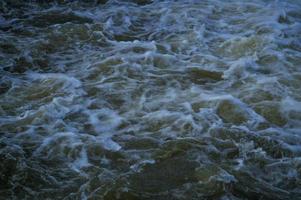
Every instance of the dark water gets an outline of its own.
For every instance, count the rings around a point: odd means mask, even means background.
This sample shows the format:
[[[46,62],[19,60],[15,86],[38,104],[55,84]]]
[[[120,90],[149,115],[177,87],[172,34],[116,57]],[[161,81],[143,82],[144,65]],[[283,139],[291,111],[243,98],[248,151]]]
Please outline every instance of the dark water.
[[[155,200],[205,200],[283,199],[294,200],[301,199],[301,0],[255,0],[250,2],[239,0],[163,0],[35,1],[1,0],[0,6],[0,199],[75,199],[134,200],[138,199]]]

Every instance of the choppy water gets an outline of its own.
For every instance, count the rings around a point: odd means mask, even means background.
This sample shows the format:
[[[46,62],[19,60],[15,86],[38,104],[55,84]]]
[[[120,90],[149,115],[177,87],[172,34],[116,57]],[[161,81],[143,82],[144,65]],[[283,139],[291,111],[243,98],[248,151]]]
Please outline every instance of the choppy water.
[[[2,0],[0,6],[0,199],[102,199],[107,200],[120,199],[124,200],[145,199],[179,200],[212,199],[230,200],[247,199],[301,199],[301,0],[276,1],[272,0],[255,0],[251,2],[239,0],[152,0],[110,0],[71,2],[58,1],[58,3]]]

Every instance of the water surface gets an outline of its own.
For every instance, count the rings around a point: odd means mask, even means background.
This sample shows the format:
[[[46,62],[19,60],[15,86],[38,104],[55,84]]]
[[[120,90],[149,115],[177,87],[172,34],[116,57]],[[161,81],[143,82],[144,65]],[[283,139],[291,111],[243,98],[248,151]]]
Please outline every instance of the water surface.
[[[255,0],[250,2],[238,0],[151,0],[49,1],[19,1],[5,0],[0,3],[0,199],[103,199],[190,200],[203,199],[239,200],[252,199],[301,199],[301,0]]]

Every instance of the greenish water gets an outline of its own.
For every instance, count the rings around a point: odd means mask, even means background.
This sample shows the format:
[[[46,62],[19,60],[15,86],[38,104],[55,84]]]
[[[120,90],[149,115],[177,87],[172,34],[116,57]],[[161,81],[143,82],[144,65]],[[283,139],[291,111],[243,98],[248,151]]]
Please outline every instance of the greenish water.
[[[301,2],[297,0],[274,1],[255,0],[251,2],[235,0],[185,0],[181,1],[164,0],[55,1],[21,1],[5,0],[0,2],[0,199],[41,199],[166,200],[215,200],[278,199],[299,200],[301,195]]]

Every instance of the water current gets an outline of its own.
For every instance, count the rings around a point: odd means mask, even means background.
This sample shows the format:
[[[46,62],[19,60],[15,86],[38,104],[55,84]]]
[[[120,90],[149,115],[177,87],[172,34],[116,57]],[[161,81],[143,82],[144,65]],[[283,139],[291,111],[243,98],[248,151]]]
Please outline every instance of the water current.
[[[256,200],[301,199],[301,0],[293,0],[114,0],[56,1],[0,0],[0,199],[20,199],[145,200]]]

